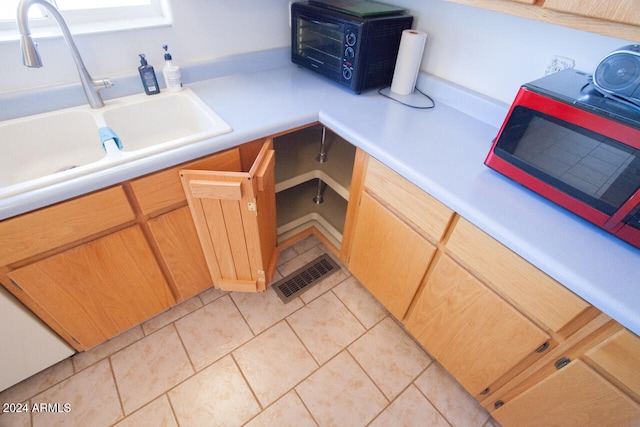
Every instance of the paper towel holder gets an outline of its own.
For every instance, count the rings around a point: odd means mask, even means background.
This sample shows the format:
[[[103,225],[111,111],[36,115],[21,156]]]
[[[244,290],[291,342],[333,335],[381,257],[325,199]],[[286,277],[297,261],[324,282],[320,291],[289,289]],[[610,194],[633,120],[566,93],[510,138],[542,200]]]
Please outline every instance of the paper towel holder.
[[[421,31],[411,29],[407,29],[402,32],[401,38],[391,86],[379,90],[380,94],[410,107],[422,109],[430,109],[435,107],[435,104],[429,96],[417,89],[417,82],[427,38],[427,34]]]

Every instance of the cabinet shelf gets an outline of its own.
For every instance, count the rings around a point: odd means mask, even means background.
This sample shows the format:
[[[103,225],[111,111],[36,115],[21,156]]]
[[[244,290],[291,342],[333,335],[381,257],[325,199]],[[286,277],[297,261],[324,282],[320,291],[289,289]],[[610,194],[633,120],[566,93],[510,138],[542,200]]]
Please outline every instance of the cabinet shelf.
[[[313,199],[317,191],[317,180],[310,180],[280,192],[276,194],[277,232],[280,242],[312,226],[316,226],[336,247],[340,246],[346,215],[347,201],[328,185],[323,192],[324,202],[320,204],[313,203]]]
[[[327,156],[327,161],[323,163],[316,162],[316,158],[319,152],[322,135],[322,126],[318,125],[303,129],[296,132],[278,137],[274,141],[274,148],[276,152],[276,169],[275,173],[276,187],[276,192],[280,192],[310,180],[320,178],[339,195],[348,201],[351,182],[351,178],[356,148],[331,131],[327,130],[325,140]]]

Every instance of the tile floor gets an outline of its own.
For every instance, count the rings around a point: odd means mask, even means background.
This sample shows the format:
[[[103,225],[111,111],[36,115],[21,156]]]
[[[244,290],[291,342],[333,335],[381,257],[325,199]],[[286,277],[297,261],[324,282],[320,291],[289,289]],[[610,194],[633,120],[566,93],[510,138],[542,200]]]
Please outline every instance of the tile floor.
[[[272,290],[259,294],[227,293],[209,290],[88,351],[76,355],[0,393],[0,402],[57,403],[61,412],[0,413],[0,426],[235,426],[413,426],[494,427],[499,425],[459,385],[412,340],[376,300],[343,268],[285,306]],[[325,252],[324,246],[312,236],[282,251],[278,274],[285,276]]]

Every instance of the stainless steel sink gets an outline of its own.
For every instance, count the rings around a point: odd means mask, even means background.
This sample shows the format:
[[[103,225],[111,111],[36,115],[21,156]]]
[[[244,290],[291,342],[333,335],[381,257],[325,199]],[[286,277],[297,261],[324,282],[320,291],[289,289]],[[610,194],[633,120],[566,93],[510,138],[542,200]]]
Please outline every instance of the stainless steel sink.
[[[231,127],[226,123],[189,89],[177,93],[163,93],[152,96],[140,94],[107,101],[102,109],[91,109],[88,105],[0,122],[0,199],[85,175],[181,146],[211,138],[232,131]],[[104,150],[99,129],[110,128],[122,144],[119,150],[114,143],[107,143]]]

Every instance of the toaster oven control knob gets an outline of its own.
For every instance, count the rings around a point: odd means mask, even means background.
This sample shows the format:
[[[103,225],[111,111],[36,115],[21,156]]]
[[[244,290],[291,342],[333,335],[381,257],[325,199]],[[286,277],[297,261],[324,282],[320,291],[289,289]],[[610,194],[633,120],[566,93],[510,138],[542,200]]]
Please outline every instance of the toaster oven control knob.
[[[352,58],[355,56],[355,52],[353,48],[351,47],[347,47],[345,50],[345,57],[348,58]]]
[[[346,41],[347,46],[353,46],[356,44],[357,38],[355,33],[351,32],[350,32],[346,34],[345,43]]]
[[[353,68],[346,65],[344,65],[343,68],[343,76],[345,80],[349,80],[352,78],[353,74]]]

